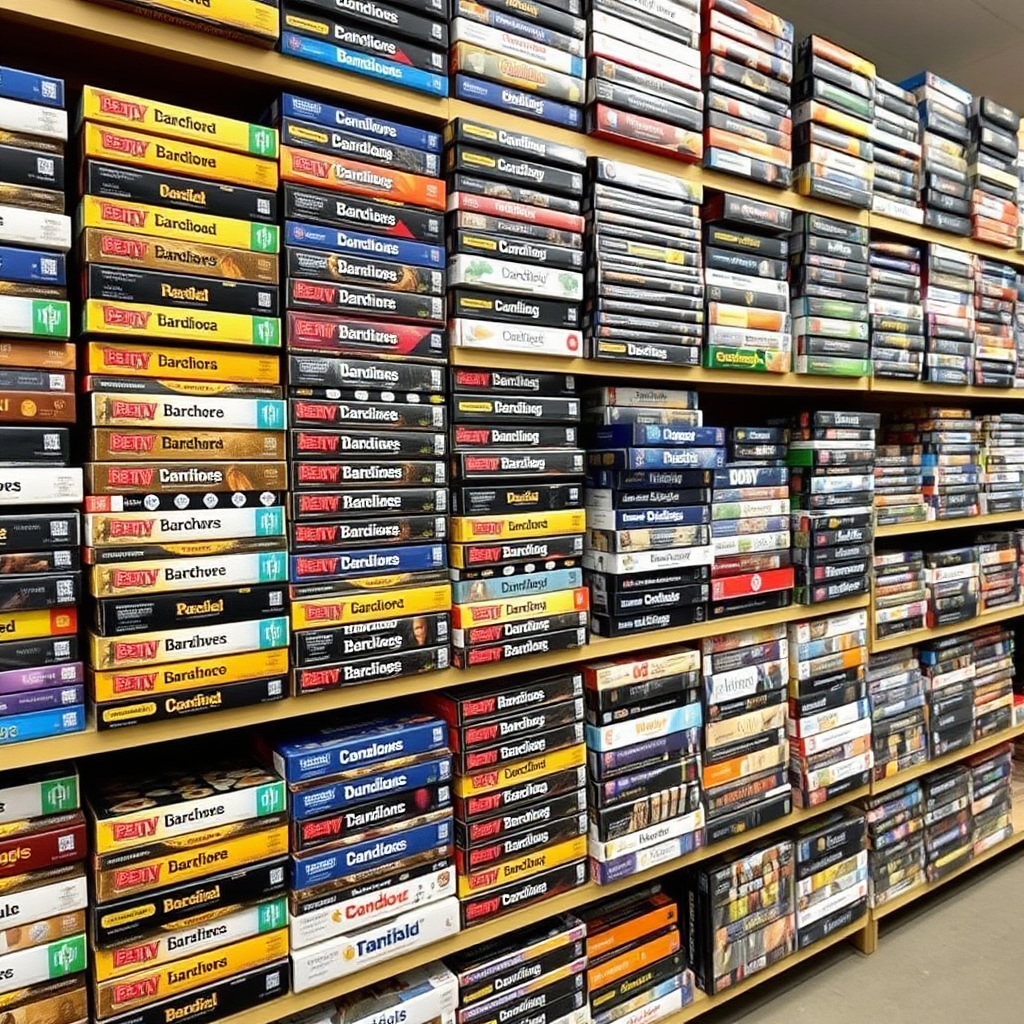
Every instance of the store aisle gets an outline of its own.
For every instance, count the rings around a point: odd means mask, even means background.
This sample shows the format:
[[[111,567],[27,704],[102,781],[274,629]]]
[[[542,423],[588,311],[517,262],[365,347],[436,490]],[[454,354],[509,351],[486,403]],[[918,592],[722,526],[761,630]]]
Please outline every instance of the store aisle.
[[[864,959],[848,945],[841,945],[716,1013],[699,1019],[705,1024],[791,1024],[802,1021],[818,1024],[962,1024],[973,1021],[1021,1021],[1024,1017],[1021,1001],[1021,965],[1024,960],[1024,851],[1019,848],[918,905],[912,905],[884,924],[877,954]]]

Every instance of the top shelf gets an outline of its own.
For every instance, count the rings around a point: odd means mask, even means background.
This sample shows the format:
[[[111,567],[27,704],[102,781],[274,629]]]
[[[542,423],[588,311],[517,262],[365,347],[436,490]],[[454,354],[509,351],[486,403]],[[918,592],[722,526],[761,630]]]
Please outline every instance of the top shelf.
[[[774,189],[746,179],[717,172],[461,100],[432,97],[336,69],[285,56],[281,53],[80,0],[0,0],[0,24],[104,45],[119,51],[196,67],[263,83],[275,88],[314,92],[396,116],[412,117],[440,124],[459,116],[468,117],[583,148],[588,154],[621,160],[702,184],[708,188],[866,226],[901,238],[941,244],[1024,267],[1024,254],[845,206],[805,197],[794,191]]]

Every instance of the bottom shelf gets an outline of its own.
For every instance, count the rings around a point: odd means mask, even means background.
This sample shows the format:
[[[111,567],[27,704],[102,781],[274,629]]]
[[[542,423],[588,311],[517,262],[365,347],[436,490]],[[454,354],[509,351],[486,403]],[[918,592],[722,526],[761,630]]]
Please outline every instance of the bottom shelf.
[[[842,929],[778,962],[717,995],[709,996],[696,989],[694,1001],[677,1013],[663,1019],[659,1024],[683,1024],[717,1008],[813,957],[817,954],[852,937],[867,928],[870,918],[866,916]]]
[[[1014,826],[1017,830],[1007,838],[974,858],[969,862],[942,879],[922,885],[902,895],[872,911],[873,920],[879,921],[923,897],[928,895],[968,873],[980,865],[1024,843],[1024,800],[1019,800],[1014,803],[1013,816]]]

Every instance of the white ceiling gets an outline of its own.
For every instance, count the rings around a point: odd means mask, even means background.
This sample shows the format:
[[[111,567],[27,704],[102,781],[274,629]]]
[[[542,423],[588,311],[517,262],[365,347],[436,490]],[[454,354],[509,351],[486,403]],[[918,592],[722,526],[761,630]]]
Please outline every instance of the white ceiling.
[[[813,32],[825,36],[875,62],[880,75],[896,82],[922,70],[931,70],[977,95],[986,95],[1024,115],[1024,0],[760,0],[763,6],[795,22],[797,41]]]

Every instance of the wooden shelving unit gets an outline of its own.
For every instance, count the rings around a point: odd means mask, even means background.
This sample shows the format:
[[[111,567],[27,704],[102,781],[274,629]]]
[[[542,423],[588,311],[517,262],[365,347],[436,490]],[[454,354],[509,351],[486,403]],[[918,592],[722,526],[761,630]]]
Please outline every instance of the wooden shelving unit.
[[[91,45],[143,62],[151,60],[186,74],[200,70],[273,91],[292,90],[438,128],[455,117],[465,117],[577,146],[592,156],[614,159],[685,179],[698,188],[721,191],[858,224],[895,238],[942,245],[1023,267],[1024,254],[762,185],[455,99],[437,99],[278,53],[81,0],[0,0],[0,38],[23,39],[39,50],[49,39],[87,53]],[[96,731],[0,748],[0,771],[69,759],[83,759],[180,738],[197,737],[363,705],[369,701],[412,699],[429,691],[596,660],[737,631],[869,607],[866,595],[824,605],[804,606],[610,640],[598,639],[580,650],[462,671],[454,670],[285,700],[274,704],[107,732]],[[300,995],[293,994],[226,1019],[227,1024],[265,1024],[552,916],[598,902],[606,897],[788,829],[872,794],[879,794],[1024,734],[1024,724],[815,808],[803,810],[605,887],[589,884],[533,907],[490,920],[450,939],[388,961]],[[878,405],[949,398],[963,403],[1024,402],[1024,390],[957,387],[927,383],[789,374],[762,374],[455,348],[449,360],[453,366],[569,372],[585,377],[662,383],[744,395],[817,394],[831,405],[848,395],[860,407],[876,398]],[[940,882],[920,887],[824,940],[712,998],[698,992],[693,1003],[668,1019],[666,1024],[682,1024],[713,1010],[841,941],[852,940],[866,953],[875,949],[879,920],[1024,842],[1022,830]],[[873,641],[872,651],[885,651],[1024,616],[1024,605],[991,612],[969,622]],[[879,528],[877,538],[911,537],[923,533],[1024,523],[1024,512]],[[1016,807],[1018,827],[1024,826],[1024,801]]]

